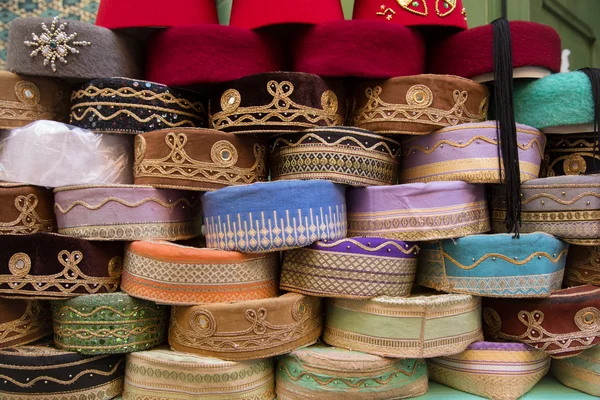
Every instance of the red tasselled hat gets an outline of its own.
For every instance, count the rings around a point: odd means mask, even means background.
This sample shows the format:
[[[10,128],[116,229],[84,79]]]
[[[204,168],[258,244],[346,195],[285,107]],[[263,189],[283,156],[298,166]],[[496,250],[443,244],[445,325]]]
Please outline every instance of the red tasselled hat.
[[[370,20],[391,23],[411,27],[445,27],[457,30],[467,30],[467,20],[466,11],[463,7],[462,0],[356,0],[354,6],[353,19],[358,20]]]
[[[132,28],[151,28],[172,27],[203,24],[219,24],[215,0],[101,0],[95,24],[109,29]]]
[[[343,11],[340,0],[233,0],[231,12],[230,25],[250,29],[255,29],[273,25],[286,24],[317,24],[344,19]]]

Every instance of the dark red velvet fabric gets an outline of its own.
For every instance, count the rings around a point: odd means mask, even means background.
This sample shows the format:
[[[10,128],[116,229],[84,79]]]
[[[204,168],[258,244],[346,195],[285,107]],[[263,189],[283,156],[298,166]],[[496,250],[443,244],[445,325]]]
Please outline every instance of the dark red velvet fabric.
[[[254,29],[272,25],[293,23],[316,24],[344,19],[343,11],[340,0],[252,0],[233,0],[231,12],[230,25],[248,29]]]
[[[170,86],[185,86],[198,84],[226,82],[254,74],[282,70],[281,52],[267,36],[245,29],[227,26],[213,25],[194,26],[170,28],[154,34],[148,39],[146,51],[146,79]]]
[[[428,49],[428,72],[438,74],[450,74],[469,78],[493,71],[493,30],[491,25],[486,25],[452,35],[432,48]],[[554,29],[545,25],[531,22],[519,21],[510,21],[513,52],[513,68],[529,66],[544,67],[553,72],[559,72],[561,61],[561,44],[560,37]]]
[[[451,3],[444,0],[418,0],[412,1],[405,6],[401,6],[399,1],[390,1],[384,2],[380,0],[356,0],[354,6],[353,19],[358,20],[373,20],[413,27],[441,26],[453,28],[457,30],[467,30],[467,21],[463,9],[462,0],[457,0],[454,8]]]
[[[294,71],[303,72],[329,77],[387,78],[399,76],[416,75],[424,72],[425,64],[425,45],[423,39],[419,33],[408,28],[394,24],[384,24],[373,21],[338,21],[317,25],[308,29],[300,36],[295,44],[293,66]]]
[[[145,27],[170,27],[201,24],[219,24],[215,0],[101,0],[96,20],[96,25],[111,29]]]

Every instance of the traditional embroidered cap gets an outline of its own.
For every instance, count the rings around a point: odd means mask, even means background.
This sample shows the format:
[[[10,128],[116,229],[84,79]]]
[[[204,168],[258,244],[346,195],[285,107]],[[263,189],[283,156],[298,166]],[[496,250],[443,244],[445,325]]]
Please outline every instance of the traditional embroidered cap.
[[[293,49],[293,70],[328,77],[354,77],[378,79],[385,79],[395,77],[421,74],[425,72],[425,44],[421,35],[417,32],[408,28],[394,24],[382,24],[372,21],[345,20],[319,24],[306,29],[296,39]]]
[[[321,302],[319,298],[305,296],[294,293],[286,293],[280,297],[231,303],[214,303],[188,307],[174,306],[172,312],[169,333],[169,343],[172,350],[229,360],[249,360],[270,357],[287,353],[297,348],[315,343],[321,334],[322,328]]]
[[[500,183],[502,163],[499,159],[497,129],[495,120],[486,122],[462,124],[441,129],[427,135],[410,138],[402,141],[403,153],[400,181],[404,183],[437,181],[446,180],[460,180],[470,183]],[[521,182],[538,178],[546,141],[545,135],[536,129],[521,125],[517,125],[517,143],[519,156],[520,178]]]
[[[353,19],[358,19],[373,20],[385,23],[397,24],[416,28],[435,27],[440,27],[449,28],[446,32],[451,33],[467,29],[467,18],[466,9],[462,7],[462,0],[400,0],[384,3],[378,0],[356,0],[353,11]]]
[[[487,115],[489,91],[484,85],[456,76],[430,75],[413,76],[392,78],[384,81],[366,81],[356,87],[354,94],[354,107],[351,114],[351,124],[355,126],[383,134],[397,134],[420,135],[430,133],[439,128],[468,123],[482,122],[486,120]]]
[[[448,74],[460,76],[478,81],[489,81],[494,79],[493,39],[494,35],[492,23],[461,32],[444,39],[428,50],[428,64],[429,72],[437,74]],[[554,72],[560,72],[561,56],[561,44],[560,37],[554,29],[546,25],[532,22],[520,21],[510,21],[509,25],[512,42],[512,55],[513,77],[518,78],[540,78]],[[538,128],[536,125],[517,119],[518,122]]]
[[[48,399],[111,399],[119,395],[123,389],[123,379],[125,367],[125,357],[118,355],[111,355],[85,356],[74,352],[59,350],[46,343],[15,347],[0,350],[0,373],[7,382],[0,387],[0,397],[13,400]]]
[[[125,184],[132,183],[133,145],[133,137],[124,135],[99,134],[54,121],[41,120],[5,133],[0,133],[0,181],[18,182],[47,187],[56,187],[72,185],[111,183]]]
[[[564,286],[567,287],[589,284],[596,286],[600,286],[600,246],[585,246],[571,245],[569,251],[566,264]]]
[[[76,80],[86,80],[109,77],[120,77],[139,78],[143,77],[142,62],[143,51],[141,42],[130,36],[84,22],[61,20],[57,17],[52,18],[21,18],[13,21],[9,29],[8,52],[6,67],[9,71],[24,75],[45,76]]]
[[[471,344],[464,352],[454,355],[430,359],[428,361],[429,376],[432,380],[468,393],[491,399],[517,399],[529,392],[546,374],[550,367],[550,358],[547,354],[520,343],[495,343],[482,341]]]
[[[531,233],[515,237],[511,234],[485,235],[473,235],[462,238],[431,243],[424,245],[419,260],[417,283],[423,286],[450,293],[463,293],[487,297],[548,297],[550,293],[561,289],[569,245],[553,236],[542,233]]]
[[[514,88],[514,97],[515,117],[518,122],[540,129],[546,133],[578,133],[592,130],[594,121],[594,101],[590,79],[581,70],[567,73],[554,74],[541,79],[516,81]]]
[[[385,296],[367,300],[331,299],[327,301],[325,328],[323,339],[327,344],[392,358],[428,358],[455,354],[463,351],[473,342],[483,339],[481,323],[481,303],[480,298],[468,295],[447,294],[445,295],[416,295],[406,298],[389,297]]]
[[[564,385],[578,390],[596,397],[600,397],[600,347],[596,345],[577,356],[552,360],[551,369],[551,374]]]
[[[483,186],[456,181],[452,181],[360,188],[349,188],[347,192],[348,212],[348,236],[370,236],[411,241],[422,241],[461,237],[486,232],[490,230],[487,203]]]
[[[271,180],[308,179],[325,179],[330,181],[354,186],[383,185],[395,184],[397,179],[400,155],[400,142],[357,128],[333,127],[323,127],[292,133],[285,133],[272,136],[270,140],[270,153],[269,157]]]
[[[266,36],[248,30],[235,27],[203,24],[199,25],[175,27],[154,33],[147,42],[146,51],[146,79],[170,86],[186,86],[198,84],[227,82],[258,73],[277,71],[283,69],[283,62],[275,47]]]
[[[55,189],[55,203],[54,207],[57,219],[59,233],[90,240],[140,240],[144,239],[181,240],[192,238],[200,235],[200,202],[198,194],[181,190],[167,189],[156,189],[150,186],[122,185],[89,185],[85,186],[72,186]]]
[[[124,398],[140,398],[170,400],[183,399],[258,399],[271,400],[275,398],[274,366],[273,359],[252,360],[239,362],[225,361],[210,357],[202,357],[189,354],[184,354],[164,349],[149,350],[128,354],[125,378]]]
[[[70,90],[69,86],[60,81],[51,79],[23,76],[0,70],[0,129],[11,129],[26,125],[36,120],[44,119],[49,120],[66,121],[68,112],[68,94]]]
[[[346,237],[346,206],[344,186],[320,180],[310,181],[284,181],[261,183],[226,188],[213,192],[207,192],[202,195],[202,207],[206,234],[207,247],[212,248],[245,252],[269,252],[307,246],[319,240],[337,240]]]
[[[116,0],[101,0],[96,19],[96,25],[110,29],[131,28],[153,28],[182,26],[200,24],[218,24],[218,18],[216,4],[211,0],[179,0],[167,3],[161,0],[130,0],[126,1]]]
[[[83,354],[101,354],[128,353],[152,348],[164,342],[166,336],[168,316],[168,307],[157,305],[152,302],[134,298],[124,293],[118,292],[82,296],[68,300],[54,301],[52,305],[54,328],[54,341],[57,346],[64,349],[76,351]]]
[[[597,344],[600,340],[600,288],[589,285],[585,285],[556,291],[549,298],[539,299],[500,299],[484,298],[483,305],[484,330],[487,337],[496,341],[518,341],[546,352],[555,358],[569,357],[579,354],[583,351]]]
[[[345,398],[349,400],[357,400],[368,399],[377,400],[398,399],[418,396],[426,393],[428,388],[427,367],[424,360],[416,359],[395,360],[355,351],[339,348],[317,345],[297,350],[279,358],[276,375],[276,384],[278,399],[312,399],[317,398],[325,400]]]
[[[280,24],[319,24],[331,21],[343,20],[344,18],[341,2],[338,0],[289,0],[282,4],[279,0],[262,0],[258,2],[254,0],[233,0],[231,11],[230,25],[248,29],[253,29]]]
[[[0,348],[24,345],[45,337],[52,334],[52,322],[49,303],[35,300],[26,300],[0,299]]]
[[[55,216],[52,207],[54,201],[51,189],[16,183],[0,183],[0,234],[9,234],[13,235],[24,234],[30,234],[38,232],[56,232],[56,227]]]
[[[314,296],[344,298],[370,298],[385,295],[402,297],[410,294],[415,275],[419,246],[398,240],[369,237],[349,238],[331,242],[316,242],[310,246],[285,252],[280,283],[281,289]]]
[[[70,124],[98,132],[136,134],[163,128],[198,127],[206,127],[206,111],[200,94],[189,90],[170,88],[164,85],[151,82],[124,78],[103,78],[90,81],[80,86],[71,93],[71,105]]]
[[[343,125],[346,112],[346,97],[344,86],[339,81],[326,81],[318,76],[310,74],[289,72],[275,72],[250,76],[222,85],[215,90],[209,105],[210,126],[218,130],[236,133],[268,133],[291,132],[314,127]]]
[[[135,184],[150,185],[156,187],[181,189],[199,191],[210,191],[230,186],[266,181],[268,177],[266,154],[267,140],[250,136],[237,136],[230,133],[198,128],[179,128],[177,129],[165,129],[151,132],[136,136],[135,143],[135,158],[133,170]]]
[[[190,247],[164,242],[137,241],[129,244],[126,248],[121,289],[132,296],[153,301],[157,303],[173,305],[192,305],[206,303],[218,303],[253,300],[278,296],[279,260],[279,253],[256,254],[252,255],[236,252],[229,252],[211,249]]]
[[[118,289],[122,266],[123,245],[119,243],[103,242],[91,242],[50,233],[37,233],[30,235],[0,235],[0,248],[6,250],[0,253],[0,295],[4,297],[35,299],[58,299],[92,293],[112,292]]]
[[[542,165],[541,177],[547,177],[565,175],[596,174],[600,172],[600,147],[596,144],[597,140],[593,133],[585,132],[586,133],[554,134],[547,135],[548,142],[545,151],[544,161]]]
[[[545,232],[558,237],[569,243],[589,246],[600,245],[600,174],[594,175],[568,176],[561,176],[531,180],[522,185],[521,203],[522,207],[522,221],[520,230],[525,233],[536,232]],[[503,201],[503,187],[495,187],[492,192],[492,231],[498,233],[505,232],[504,221],[506,214],[506,207]]]

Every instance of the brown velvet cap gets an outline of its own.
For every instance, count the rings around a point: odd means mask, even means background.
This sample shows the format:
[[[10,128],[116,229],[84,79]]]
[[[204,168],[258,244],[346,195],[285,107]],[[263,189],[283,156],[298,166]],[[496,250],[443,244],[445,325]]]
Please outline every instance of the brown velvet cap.
[[[487,338],[498,341],[518,341],[546,352],[556,358],[568,357],[576,355],[600,342],[600,287],[586,285],[555,291],[550,297],[541,299],[509,299],[483,298],[483,307],[484,332]]]
[[[30,234],[38,232],[56,232],[56,223],[53,208],[54,200],[52,190],[46,188],[16,183],[0,183],[0,235],[7,234],[15,235]]]
[[[211,129],[191,128],[179,128],[177,129],[166,129],[150,132],[135,137],[134,181],[135,185],[150,185],[156,187],[204,191],[210,191],[225,187],[266,181],[268,177],[266,162],[266,138],[261,139],[249,136],[237,136],[230,133],[216,131]]]
[[[27,344],[52,334],[52,321],[50,307],[47,302],[35,300],[0,299],[0,348]]]
[[[67,298],[89,293],[113,292],[118,289],[122,267],[123,244],[119,242],[94,242],[48,233],[36,233],[32,235],[0,235],[0,257],[0,297],[50,299]]]
[[[26,125],[36,120],[53,120],[63,122],[67,121],[68,115],[70,86],[58,80],[37,77],[23,76],[0,70],[0,129],[11,129]]]
[[[486,121],[487,115],[489,92],[485,86],[471,80],[455,76],[426,74],[380,80],[370,80],[358,85],[355,89],[353,107],[350,117],[350,125],[373,131],[382,134],[403,134],[416,135],[427,134],[439,128],[461,124]]]
[[[587,246],[571,245],[568,253],[565,270],[564,287],[568,287],[589,284],[596,286],[600,286],[600,246]]]
[[[293,350],[316,342],[322,331],[321,299],[293,293],[287,293],[279,297],[232,303],[214,303],[188,307],[173,306],[169,331],[169,343],[172,350],[235,361],[270,357],[287,353]]]
[[[213,129],[237,133],[269,133],[292,132],[318,126],[331,126],[344,125],[346,113],[346,93],[341,81],[327,81],[316,75],[294,72],[274,72],[254,75],[239,79],[219,86],[215,91],[209,103],[209,124]]]
[[[125,34],[116,32],[92,24],[75,21],[60,20],[56,18],[25,18],[15,19],[9,27],[8,50],[6,67],[9,71],[21,74],[79,80],[88,80],[97,78],[118,77],[139,78],[143,77],[142,64],[143,48],[141,42]]]

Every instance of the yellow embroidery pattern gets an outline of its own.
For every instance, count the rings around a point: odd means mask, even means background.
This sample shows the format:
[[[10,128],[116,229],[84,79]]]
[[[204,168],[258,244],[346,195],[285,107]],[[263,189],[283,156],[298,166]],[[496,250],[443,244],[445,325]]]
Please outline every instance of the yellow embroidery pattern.
[[[30,336],[29,343],[45,336],[52,332],[52,323],[50,317],[46,314],[47,310],[41,307],[38,301],[34,300],[28,302],[25,310],[23,314],[20,318],[0,324],[0,344],[19,340],[25,337]],[[23,341],[18,344],[25,344]]]
[[[53,219],[44,219],[40,217],[36,210],[39,200],[37,196],[33,194],[29,194],[27,195],[20,195],[15,198],[14,204],[15,208],[20,214],[15,220],[6,222],[0,222],[0,234],[31,234],[42,231],[43,232],[51,232],[54,230],[55,226]]]
[[[238,128],[262,126],[267,126],[275,129],[283,127],[309,128],[318,125],[332,126],[344,124],[344,117],[338,114],[338,99],[336,94],[330,90],[323,92],[321,99],[321,109],[302,105],[295,102],[291,99],[295,87],[290,81],[268,81],[267,86],[267,91],[273,98],[268,104],[260,106],[240,107],[242,96],[236,89],[229,89],[223,93],[220,104],[222,110],[209,116],[211,126],[218,130],[228,130],[232,128]]]
[[[0,120],[16,120],[31,121],[44,119],[45,120],[55,120],[62,121],[67,111],[66,107],[61,107],[62,102],[57,102],[57,106],[41,105],[38,104],[41,99],[41,94],[39,88],[32,82],[23,80],[17,82],[14,88],[18,101],[0,100]],[[0,58],[0,66],[2,60]],[[2,124],[0,123],[0,129]]]
[[[250,168],[237,167],[230,162],[237,159],[237,150],[234,145],[230,143],[226,144],[222,141],[216,142],[211,151],[212,162],[196,160],[189,156],[185,149],[188,139],[187,134],[170,132],[165,137],[165,142],[170,151],[167,156],[157,159],[146,159],[146,140],[140,135],[136,135],[135,144],[134,178],[158,177],[165,179],[172,179],[232,185],[248,184],[267,180],[267,169],[265,163],[266,148],[258,143],[254,144],[253,151],[255,162]]]
[[[433,93],[430,88],[424,85],[414,85],[407,91],[406,98],[407,104],[396,104],[384,102],[381,98],[383,91],[381,86],[365,88],[366,104],[355,111],[352,123],[355,127],[367,123],[394,122],[435,124],[441,127],[466,123],[483,122],[487,117],[488,99],[484,98],[480,105],[478,114],[471,113],[465,106],[468,96],[468,91],[453,90],[454,104],[450,110],[444,110],[430,107],[433,102]]]
[[[396,0],[397,3],[405,10],[418,15],[423,16],[427,16],[428,14],[427,0]],[[421,2],[423,6],[423,11],[420,11],[415,7],[419,7],[419,3]],[[410,7],[412,6],[413,8]]]

